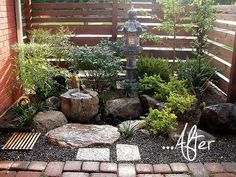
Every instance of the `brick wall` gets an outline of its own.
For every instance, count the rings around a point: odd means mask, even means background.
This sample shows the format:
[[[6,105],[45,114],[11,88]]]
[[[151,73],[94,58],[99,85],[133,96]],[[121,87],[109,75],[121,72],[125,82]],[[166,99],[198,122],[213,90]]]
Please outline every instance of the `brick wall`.
[[[15,85],[15,75],[13,71],[13,64],[11,60],[10,59],[15,56],[14,52],[11,48],[11,46],[17,42],[16,25],[15,11],[15,7],[14,0],[0,0],[0,116],[18,99],[21,94],[21,88],[16,88]]]

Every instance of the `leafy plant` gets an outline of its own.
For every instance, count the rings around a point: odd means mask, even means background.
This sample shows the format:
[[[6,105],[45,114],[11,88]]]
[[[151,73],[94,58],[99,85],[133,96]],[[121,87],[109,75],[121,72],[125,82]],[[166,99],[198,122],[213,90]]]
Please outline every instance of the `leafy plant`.
[[[51,55],[52,50],[51,49],[48,45],[42,45],[31,43],[27,44],[20,44],[16,45],[15,49],[19,54],[19,58],[15,58],[14,60],[15,64],[15,71],[17,75],[17,80],[24,86],[25,92],[29,91],[30,92],[35,91],[33,92],[40,91],[46,98],[54,87],[55,80],[54,82],[53,78],[55,75],[59,75],[62,73],[61,70],[53,66],[47,61],[47,57]]]
[[[33,106],[32,106],[36,113],[45,111],[45,110],[47,107],[45,103],[44,102],[41,102],[33,104]]]
[[[112,51],[113,51],[115,56],[120,57],[122,57],[123,56],[122,51],[122,50],[124,46],[124,39],[117,39],[116,41],[112,41],[106,40],[101,41],[98,45],[99,47],[108,48]]]
[[[118,76],[118,74],[121,70],[121,62],[119,57],[114,56],[114,53],[106,47],[93,46],[95,47],[77,47],[73,48],[73,51],[69,61],[70,65],[76,70],[85,69],[86,67],[87,71],[85,74],[88,80],[92,81],[94,89],[98,90],[100,93],[103,89],[103,84],[110,85],[114,84],[114,83]]]
[[[127,97],[131,96],[133,93],[132,85],[129,83],[125,83],[127,82],[123,83],[122,87],[123,87],[125,94]]]
[[[140,79],[139,82],[139,87],[141,91],[148,92],[149,94],[153,94],[158,91],[161,87],[162,83],[163,83],[165,82],[161,79],[160,75],[147,76],[147,74],[145,74],[143,79]]]
[[[203,60],[202,58],[199,66],[199,60],[197,59],[190,60],[186,60],[186,62],[181,62],[178,67],[177,72],[178,77],[179,79],[183,79],[187,81],[186,83],[187,83],[188,88],[190,88],[193,93],[197,95],[200,100],[201,98],[203,93],[205,92],[209,85],[209,81],[210,82],[216,83],[218,79],[216,72],[219,71],[218,69],[210,64],[210,60],[208,58],[204,58]]]
[[[52,32],[52,30],[39,29],[35,29],[31,31],[30,39],[31,43],[42,44],[42,45],[47,44],[51,49],[51,55],[50,57],[58,60],[63,59],[67,59],[69,55],[69,50],[68,50],[72,45],[71,41],[70,43],[70,38],[69,34],[71,34],[71,32],[67,29],[62,27],[56,32]]]
[[[176,127],[177,125],[177,120],[176,122],[177,116],[173,113],[171,113],[171,110],[166,108],[162,110],[161,111],[157,109],[150,109],[150,111],[147,117],[145,117],[145,121],[144,125],[146,128],[146,129],[150,130],[153,135],[157,135],[165,133],[170,131]]]
[[[197,100],[195,96],[193,95],[187,94],[183,94],[183,95],[172,92],[169,95],[168,99],[167,97],[167,101],[166,105],[167,107],[178,115],[178,114],[182,114],[186,112],[187,111],[191,110],[195,104]]]
[[[136,126],[132,126],[131,121],[128,121],[126,124],[125,122],[121,132],[122,136],[126,139],[130,139],[134,134],[136,130]]]
[[[167,81],[169,80],[169,76],[171,72],[170,67],[167,59],[157,58],[145,56],[141,56],[138,60],[137,65],[137,73],[139,78],[143,78],[145,75],[146,74],[147,76],[156,75],[160,75],[160,76],[163,80]]]
[[[31,107],[27,107],[25,108],[19,105],[15,105],[17,106],[14,106],[12,110],[13,114],[13,120],[18,123],[18,126],[29,126],[33,123],[34,117],[34,112]]]
[[[217,11],[215,7],[213,6],[214,4],[214,0],[194,0],[193,2],[193,6],[194,10],[191,14],[190,17],[192,21],[194,28],[191,28],[193,35],[197,36],[197,38],[198,39],[194,40],[193,45],[196,49],[196,54],[197,58],[201,63],[201,59],[205,57],[204,51],[207,51],[208,45],[208,37],[207,33],[212,30],[214,26],[214,22],[216,19]]]
[[[184,80],[179,80],[175,77],[173,76],[169,79],[171,80],[167,83],[163,83],[161,84],[159,89],[156,92],[154,96],[157,100],[158,99],[166,101],[169,96],[171,92],[174,93],[182,95],[184,95],[188,94],[188,87],[187,89],[186,81]]]

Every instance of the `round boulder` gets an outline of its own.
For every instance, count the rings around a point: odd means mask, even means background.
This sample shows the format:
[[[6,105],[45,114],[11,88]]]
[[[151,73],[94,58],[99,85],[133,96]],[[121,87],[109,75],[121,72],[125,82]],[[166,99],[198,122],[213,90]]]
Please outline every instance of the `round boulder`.
[[[236,105],[229,103],[221,103],[223,104],[219,104],[210,106],[204,108],[201,116],[200,121],[198,126],[204,130],[206,131],[220,133],[236,133]]]
[[[120,118],[126,120],[137,118],[143,113],[142,106],[139,98],[137,97],[133,97],[135,98],[121,98],[113,100],[108,101],[105,106],[106,114],[107,117],[111,116],[116,118]]]
[[[58,111],[44,111],[46,112],[41,112],[37,113],[37,114],[34,119],[33,126],[36,131],[45,133],[53,129],[57,128],[66,124],[67,124],[67,120],[65,116],[62,112]]]
[[[68,119],[69,120],[72,122],[79,122],[83,123],[87,122],[93,118],[98,114],[99,108],[99,101],[97,92],[88,90],[82,92],[78,92],[77,89],[70,89],[69,91],[65,93],[60,96],[61,102],[61,109],[62,111]]]

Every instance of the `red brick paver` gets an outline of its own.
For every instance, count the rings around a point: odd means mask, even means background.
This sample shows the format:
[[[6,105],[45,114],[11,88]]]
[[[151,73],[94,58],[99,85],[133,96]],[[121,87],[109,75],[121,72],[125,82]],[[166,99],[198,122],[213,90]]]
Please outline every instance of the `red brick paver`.
[[[193,175],[193,176],[198,177],[209,177],[207,170],[205,168],[202,163],[189,163],[188,166]]]
[[[45,174],[48,176],[53,177],[57,177],[61,176],[64,166],[64,162],[49,162],[47,166],[46,165]]]
[[[10,169],[13,170],[27,170],[30,163],[31,162],[23,161],[16,161],[18,162],[14,162],[11,166]]]
[[[40,177],[44,175],[40,172],[35,172],[25,171],[21,171],[17,173],[16,177]]]
[[[130,164],[123,163],[119,164],[118,165],[118,177],[135,177],[136,175],[135,165],[134,164]]]
[[[137,177],[164,177],[164,175],[158,174],[138,174]]]
[[[117,177],[117,174],[111,173],[92,173],[90,177]]]
[[[81,161],[66,161],[64,168],[64,171],[74,172],[78,172],[81,171],[82,163]]]
[[[153,173],[153,166],[150,164],[136,164],[136,171],[139,175],[140,172],[140,174],[144,174]]]
[[[89,174],[88,173],[76,172],[64,172],[62,175],[62,177],[89,177]]]
[[[102,172],[113,173],[117,173],[117,164],[116,163],[112,163],[102,162],[100,165],[100,171]]]
[[[29,164],[28,169],[28,170],[33,171],[44,171],[47,165],[47,162],[39,161],[33,161]]]
[[[83,162],[82,167],[82,171],[89,172],[99,172],[99,167],[100,163],[98,162]]]
[[[154,173],[172,173],[170,166],[167,164],[155,164],[157,165],[153,165]]]
[[[10,168],[13,163],[13,161],[0,161],[0,170],[8,170]]]
[[[30,162],[24,161],[18,161],[14,162],[8,161],[0,161],[0,177],[65,177],[194,177],[236,177],[236,163],[205,163],[204,165],[201,163],[182,163],[160,164],[150,165],[152,164],[143,164],[123,163],[96,162],[88,162],[77,161],[55,162],[50,162],[34,161]]]
[[[15,171],[0,171],[0,177],[15,177],[16,173]]]
[[[220,173],[225,172],[224,168],[221,164],[217,163],[205,163],[204,165],[207,170],[211,173]]]
[[[236,173],[236,163],[232,163],[228,162],[226,163],[222,163],[222,164],[224,168],[227,172]]]
[[[228,173],[218,173],[213,175],[215,176],[213,177],[236,177],[236,175]]]
[[[174,174],[175,173],[184,173],[189,171],[189,170],[187,166],[185,163],[171,163],[170,166]]]
[[[184,174],[169,174],[165,175],[165,177],[192,177],[190,175]]]

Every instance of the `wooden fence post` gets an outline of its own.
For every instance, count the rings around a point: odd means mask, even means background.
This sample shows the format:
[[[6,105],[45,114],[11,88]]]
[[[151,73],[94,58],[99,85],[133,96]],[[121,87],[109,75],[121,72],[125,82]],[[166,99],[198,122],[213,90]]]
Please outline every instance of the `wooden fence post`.
[[[118,18],[118,0],[113,0],[112,9],[113,7],[112,12],[112,40],[116,40],[117,38],[117,32]]]
[[[227,96],[228,100],[226,101],[233,103],[235,103],[236,101],[236,33],[235,31],[234,44],[233,51],[233,55],[231,69],[230,80],[229,84],[228,97]]]
[[[32,11],[31,4],[31,0],[24,0],[24,14],[25,18],[26,28],[27,42],[29,39],[30,30],[32,29]]]

